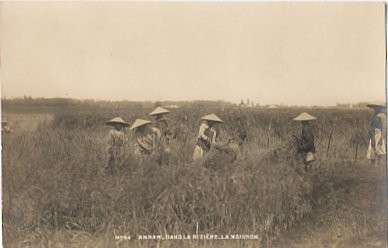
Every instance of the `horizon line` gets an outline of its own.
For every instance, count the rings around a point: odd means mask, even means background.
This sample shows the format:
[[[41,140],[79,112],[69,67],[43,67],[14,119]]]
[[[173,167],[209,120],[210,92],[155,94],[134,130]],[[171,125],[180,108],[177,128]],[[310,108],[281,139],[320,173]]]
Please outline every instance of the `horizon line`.
[[[321,107],[334,107],[340,105],[356,105],[371,102],[375,100],[368,101],[346,102],[337,102],[333,104],[300,104],[282,103],[284,102],[276,103],[262,103],[249,99],[242,99],[238,102],[228,100],[220,99],[212,99],[214,100],[206,99],[180,100],[130,100],[128,99],[124,100],[114,99],[116,100],[106,99],[81,98],[63,97],[58,96],[54,97],[43,97],[21,96],[16,96],[9,97],[5,96],[1,96],[1,100],[36,100],[43,99],[47,100],[60,99],[67,100],[84,101],[107,102],[149,102],[154,103],[161,102],[222,102],[231,104],[236,105],[241,105],[241,101],[243,100],[245,105],[253,105],[247,103],[247,100],[255,106],[272,106],[270,105],[278,106],[282,106],[287,107],[285,106],[300,107],[312,107],[316,106]],[[382,100],[380,99],[374,99],[377,100]]]

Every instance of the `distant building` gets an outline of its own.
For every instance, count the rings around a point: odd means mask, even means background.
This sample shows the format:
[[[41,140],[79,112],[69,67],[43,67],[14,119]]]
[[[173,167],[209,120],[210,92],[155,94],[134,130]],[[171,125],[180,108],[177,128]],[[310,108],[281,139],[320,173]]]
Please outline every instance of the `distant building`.
[[[256,103],[255,102],[248,99],[247,100],[245,103],[244,100],[240,100],[242,101],[237,105],[240,107],[249,108],[253,108],[258,106],[254,104]]]
[[[336,106],[338,108],[348,108],[352,109],[356,106],[352,103],[337,103]]]
[[[172,105],[165,106],[166,108],[175,109],[179,108],[179,106],[175,104],[170,104]]]

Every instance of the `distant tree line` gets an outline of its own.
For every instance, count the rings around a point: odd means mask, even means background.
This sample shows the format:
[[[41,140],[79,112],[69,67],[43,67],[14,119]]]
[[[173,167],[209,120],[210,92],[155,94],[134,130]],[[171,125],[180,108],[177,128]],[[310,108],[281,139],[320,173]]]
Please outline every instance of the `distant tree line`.
[[[120,101],[94,100],[83,100],[67,98],[35,98],[24,96],[26,97],[14,98],[10,99],[2,98],[1,102],[3,111],[9,111],[24,112],[29,111],[38,112],[42,111],[47,112],[54,112],[70,110],[74,111],[75,110],[89,111],[105,109],[107,110],[111,110],[149,108],[153,108],[156,106],[166,106],[164,107],[172,106],[182,108],[190,107],[201,108],[221,108],[235,106],[234,104],[224,101],[158,101],[154,102],[150,101],[128,101],[130,100]]]
[[[13,98],[2,98],[1,102],[3,111],[28,112],[62,112],[67,110],[76,111],[89,111],[105,109],[106,111],[113,110],[148,109],[158,106],[180,108],[207,108],[209,109],[235,107],[250,107],[273,108],[299,108],[303,106],[290,106],[282,104],[278,105],[260,105],[248,99],[245,103],[243,100],[237,105],[232,103],[220,100],[216,101],[207,101],[203,100],[191,101],[132,101],[128,100],[120,101],[94,100],[83,100],[67,98],[33,98],[29,96],[23,96],[25,97]],[[365,108],[367,103],[365,102],[361,102],[359,103],[338,103],[331,108]],[[309,106],[313,108],[322,108],[319,106]]]

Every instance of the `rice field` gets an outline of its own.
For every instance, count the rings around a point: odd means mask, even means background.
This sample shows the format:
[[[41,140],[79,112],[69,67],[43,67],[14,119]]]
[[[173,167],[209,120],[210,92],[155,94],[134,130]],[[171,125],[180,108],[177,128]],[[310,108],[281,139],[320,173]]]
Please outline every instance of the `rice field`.
[[[130,123],[139,117],[146,118],[153,107],[124,108],[99,108],[97,103],[92,107],[78,106],[51,111],[47,106],[43,112],[26,108],[22,111],[2,106],[14,132],[3,134],[2,140],[3,222],[3,247],[260,247],[384,247],[386,243],[386,205],[385,164],[375,168],[365,159],[367,144],[367,132],[372,112],[366,109],[265,109],[188,105],[171,112],[173,139],[170,146],[171,154],[168,159],[162,154],[155,154],[144,160],[136,159],[133,152],[134,135],[127,129],[128,141],[118,175],[106,175],[103,169],[107,162],[106,145],[109,128],[102,123],[116,116],[121,116]],[[303,172],[303,161],[297,156],[292,136],[300,134],[300,126],[291,119],[304,110],[319,118],[314,125],[317,156],[312,172]],[[233,140],[229,144],[213,150],[201,161],[191,161],[201,116],[214,112],[226,122],[219,126],[220,144]]]
[[[8,114],[3,114],[3,118],[7,121],[9,126],[14,130],[20,132],[30,132],[34,131],[41,125],[52,122],[54,118],[55,117],[51,114],[42,114],[34,113],[30,114],[16,113],[6,113]]]

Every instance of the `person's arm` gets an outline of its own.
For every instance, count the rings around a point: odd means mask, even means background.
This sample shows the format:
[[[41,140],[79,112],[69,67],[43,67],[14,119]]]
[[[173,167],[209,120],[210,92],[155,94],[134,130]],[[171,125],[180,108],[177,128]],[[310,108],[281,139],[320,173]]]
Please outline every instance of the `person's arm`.
[[[152,127],[152,132],[155,134],[157,139],[160,139],[161,137],[161,132],[158,128],[154,127]]]
[[[208,126],[204,124],[202,124],[199,129],[198,138],[200,138],[206,141],[211,142],[207,136],[205,134],[206,129],[207,131]]]
[[[212,144],[216,144],[216,140],[217,134],[216,130],[213,128],[211,128],[212,133],[213,131],[213,136],[211,142]]]
[[[385,140],[387,136],[387,124],[386,115],[382,114],[380,116],[382,127],[382,136]]]
[[[148,136],[138,137],[137,139],[137,143],[139,147],[148,153],[152,153],[153,149],[155,145],[155,143],[153,139],[150,135],[146,135]]]

